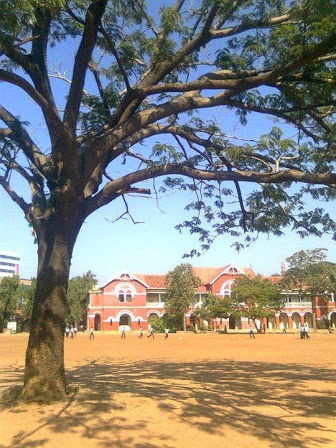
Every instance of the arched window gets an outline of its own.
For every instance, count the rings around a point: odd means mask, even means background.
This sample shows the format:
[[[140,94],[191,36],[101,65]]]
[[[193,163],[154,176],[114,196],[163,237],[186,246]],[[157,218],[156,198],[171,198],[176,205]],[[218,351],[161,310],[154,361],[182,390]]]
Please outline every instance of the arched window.
[[[131,302],[132,300],[132,292],[128,289],[120,289],[118,295],[118,300],[121,302]]]
[[[229,297],[231,296],[232,286],[234,282],[233,280],[228,280],[230,281],[227,281],[221,286],[220,293],[223,297]]]

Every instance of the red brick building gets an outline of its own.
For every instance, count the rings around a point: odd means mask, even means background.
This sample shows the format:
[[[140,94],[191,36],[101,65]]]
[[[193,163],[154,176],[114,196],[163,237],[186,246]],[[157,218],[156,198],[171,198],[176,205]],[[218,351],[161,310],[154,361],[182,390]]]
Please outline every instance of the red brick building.
[[[93,327],[96,331],[118,331],[120,326],[126,326],[127,330],[137,331],[141,325],[144,330],[147,330],[150,317],[155,316],[160,318],[164,316],[165,312],[164,304],[165,300],[165,275],[132,274],[124,272],[113,278],[106,284],[101,287],[97,287],[89,293],[87,328]],[[201,284],[196,293],[195,302],[195,307],[199,307],[204,299],[210,292],[220,297],[229,296],[236,276],[242,274],[251,276],[255,275],[251,268],[240,268],[231,264],[220,268],[193,268],[194,272],[201,280]],[[279,329],[281,321],[287,329],[298,329],[301,323],[307,322],[309,326],[313,327],[313,313],[312,304],[308,296],[303,296],[294,291],[282,291],[286,298],[285,306],[282,312],[264,322],[269,329]],[[315,313],[318,320],[325,319],[334,326],[336,325],[336,306],[335,299],[332,294],[329,302],[315,301]],[[228,330],[246,329],[250,323],[248,318],[231,316],[215,323],[221,330],[226,326]],[[187,325],[196,325],[196,319],[191,308],[186,315]]]

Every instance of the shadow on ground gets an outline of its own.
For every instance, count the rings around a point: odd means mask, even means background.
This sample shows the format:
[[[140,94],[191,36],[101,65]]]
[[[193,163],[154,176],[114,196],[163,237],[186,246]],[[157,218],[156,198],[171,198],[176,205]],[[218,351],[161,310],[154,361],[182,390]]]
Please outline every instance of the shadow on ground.
[[[104,358],[103,362],[88,360],[67,373],[73,394],[68,403],[60,405],[57,412],[51,415],[46,408],[40,407],[40,425],[30,431],[19,430],[10,445],[29,448],[48,447],[48,439],[42,438],[34,442],[27,442],[34,431],[35,438],[41,428],[48,426],[49,431],[55,432],[78,431],[85,438],[97,440],[110,447],[127,448],[176,448],[173,436],[162,435],[160,443],[152,442],[152,434],[145,416],[134,421],[126,419],[128,402],[121,397],[134,397],[141,407],[146,400],[155,400],[159,412],[186,428],[196,428],[205,434],[215,434],[221,438],[229,429],[268,442],[268,447],[307,448],[326,446],[336,440],[336,428],[333,432],[324,426],[323,421],[335,419],[336,413],[331,391],[335,391],[331,371],[323,368],[289,364],[242,362],[225,360],[218,362],[194,363],[170,363],[160,360],[119,364],[114,360]],[[3,374],[1,381],[10,386],[11,393],[16,390],[23,376],[23,370],[11,365]],[[0,411],[11,406],[10,411],[15,419],[24,418],[26,408],[3,394]],[[115,440],[116,430],[122,426],[124,436]],[[140,442],[134,434],[140,431],[143,435]]]

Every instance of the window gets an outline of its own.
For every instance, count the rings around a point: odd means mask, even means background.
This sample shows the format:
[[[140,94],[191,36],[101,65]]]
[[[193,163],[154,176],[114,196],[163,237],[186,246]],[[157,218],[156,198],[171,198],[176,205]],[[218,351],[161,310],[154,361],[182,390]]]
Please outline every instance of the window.
[[[132,292],[129,290],[120,289],[118,295],[118,300],[121,302],[132,302]]]
[[[162,297],[161,293],[156,293],[150,292],[152,293],[147,293],[147,303],[159,303],[165,301],[162,298]]]
[[[220,293],[223,297],[230,297],[231,295],[232,286],[234,282],[235,281],[231,280],[226,282],[221,286]]]

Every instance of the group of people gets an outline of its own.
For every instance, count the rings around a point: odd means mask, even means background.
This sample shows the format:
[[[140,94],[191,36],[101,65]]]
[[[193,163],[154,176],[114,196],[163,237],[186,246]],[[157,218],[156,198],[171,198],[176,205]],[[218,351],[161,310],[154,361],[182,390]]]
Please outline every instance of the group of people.
[[[309,333],[309,326],[307,322],[305,323],[300,325],[300,338],[303,339],[308,339],[310,338]],[[280,330],[283,332],[281,333],[286,333],[286,328],[284,323],[282,321],[280,324]]]
[[[301,325],[300,330],[300,338],[303,339],[308,339],[310,338],[309,333],[309,327],[307,323],[303,324],[305,325]]]
[[[150,325],[148,328],[148,333],[147,338],[150,338],[155,339],[155,331],[154,327]],[[126,339],[126,327],[122,326],[120,330],[121,332],[121,339]],[[140,326],[139,330],[139,334],[138,338],[143,340],[144,332],[142,326]],[[89,339],[94,339],[94,329],[90,327],[89,335]],[[165,336],[164,339],[167,339],[170,331],[167,327],[164,331]]]
[[[77,327],[75,326],[68,327],[70,326],[66,325],[65,330],[65,334],[67,338],[74,338],[74,337],[77,333]]]
[[[66,337],[69,338],[74,338],[74,337],[77,333],[77,328],[74,326],[68,327],[70,326],[66,325],[65,332]],[[155,330],[153,326],[149,325],[147,338],[150,338],[155,339]],[[121,339],[126,339],[126,327],[122,326],[120,330],[121,332]],[[92,340],[95,338],[95,334],[92,326],[89,331],[89,339]],[[138,338],[143,340],[144,332],[142,326],[140,326],[139,330],[139,334]],[[167,339],[170,331],[167,327],[164,331],[165,336],[164,339]]]

